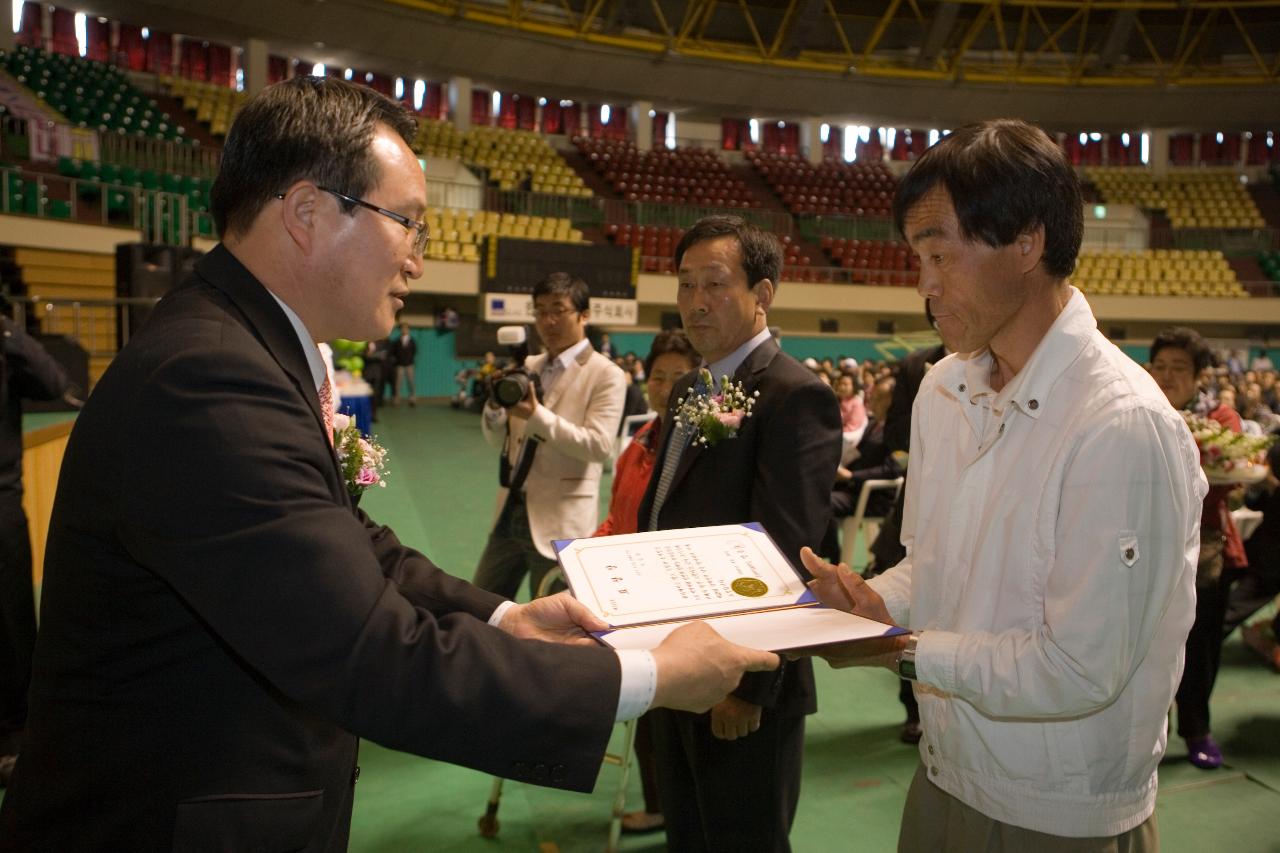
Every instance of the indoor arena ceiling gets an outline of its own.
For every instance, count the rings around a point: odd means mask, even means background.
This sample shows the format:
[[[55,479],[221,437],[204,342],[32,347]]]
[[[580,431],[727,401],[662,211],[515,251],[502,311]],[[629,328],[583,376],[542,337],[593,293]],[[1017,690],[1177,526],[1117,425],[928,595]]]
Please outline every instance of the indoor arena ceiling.
[[[90,0],[85,10],[128,21],[239,44],[252,35],[267,40],[273,52],[408,76],[470,75],[479,86],[551,96],[624,103],[635,98],[702,118],[728,115],[788,118],[851,116],[877,123],[925,122],[945,127],[976,118],[1010,114],[1065,127],[1127,128],[1219,125],[1222,130],[1280,124],[1280,0],[1102,0],[1093,3],[1058,0],[629,0],[425,0]]]
[[[675,55],[843,75],[1022,85],[1111,86],[1275,85],[1280,79],[1280,0],[1227,0],[1066,2],[1058,0],[750,0],[386,0],[391,3],[436,15],[545,36],[582,41],[654,55]]]

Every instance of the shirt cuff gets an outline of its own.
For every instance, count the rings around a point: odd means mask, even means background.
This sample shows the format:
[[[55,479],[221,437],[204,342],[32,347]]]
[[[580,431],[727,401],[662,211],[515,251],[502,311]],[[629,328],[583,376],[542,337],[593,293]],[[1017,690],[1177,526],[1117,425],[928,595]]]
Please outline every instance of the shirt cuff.
[[[650,709],[656,693],[656,682],[657,676],[656,663],[650,650],[616,650],[621,670],[620,692],[615,721],[624,722],[638,717]]]
[[[515,606],[515,602],[508,600],[501,603],[497,606],[491,615],[488,620],[488,624],[493,627],[500,627],[500,623],[507,612],[511,607]]]
[[[916,654],[916,666],[917,680],[934,686],[948,693],[954,694],[958,692],[958,686],[956,678],[956,663],[958,658],[961,635],[954,632],[931,630],[925,630],[918,635]]]
[[[483,408],[483,416],[486,422],[491,428],[495,428],[500,424],[506,421],[507,417],[507,408],[489,406],[487,401]]]
[[[525,430],[525,435],[546,441],[550,437],[552,422],[555,417],[554,413],[544,404],[540,403],[526,423]]]

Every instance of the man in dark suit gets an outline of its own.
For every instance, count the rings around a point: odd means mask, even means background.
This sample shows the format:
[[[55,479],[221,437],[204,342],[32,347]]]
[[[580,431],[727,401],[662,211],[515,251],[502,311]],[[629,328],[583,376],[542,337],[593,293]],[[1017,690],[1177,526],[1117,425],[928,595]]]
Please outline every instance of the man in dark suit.
[[[20,748],[27,717],[27,692],[30,681],[31,661],[36,638],[36,618],[32,580],[32,559],[27,517],[23,508],[23,399],[48,400],[60,397],[67,388],[67,375],[55,359],[33,338],[7,316],[0,316],[0,503],[0,786],[6,786]]]
[[[743,420],[737,435],[706,447],[697,443],[694,431],[675,424],[682,400],[706,390],[694,386],[698,373],[687,374],[672,391],[656,466],[639,513],[640,530],[649,530],[758,521],[799,569],[802,546],[818,547],[829,521],[829,497],[841,450],[841,421],[835,394],[799,362],[779,350],[765,322],[781,269],[782,250],[776,239],[734,217],[708,217],[687,232],[676,250],[679,308],[688,337],[703,356],[717,386],[724,375],[755,399],[752,415]],[[669,848],[680,851],[789,851],[788,835],[798,801],[805,715],[817,710],[811,665],[805,660],[773,672],[745,677],[737,690],[706,714],[657,712],[652,719]]]
[[[395,748],[535,783],[590,790],[613,724],[653,705],[709,707],[735,685],[743,668],[776,666],[776,657],[732,647],[702,623],[639,659],[598,647],[582,631],[604,626],[564,594],[519,606],[451,577],[353,507],[331,444],[330,388],[316,342],[338,337],[369,340],[385,336],[424,262],[426,181],[410,147],[415,125],[401,106],[365,88],[329,78],[299,77],[269,88],[245,104],[230,131],[211,201],[222,241],[165,300],[105,373],[79,418],[66,453],[51,524],[27,738],[0,814],[0,850],[344,850],[348,839],[359,735]]]
[[[891,454],[897,452],[908,453],[910,448],[911,416],[913,404],[923,378],[931,367],[947,355],[945,344],[914,350],[903,361],[885,419],[884,439],[886,453]],[[907,554],[900,541],[905,492],[904,488],[899,491],[898,498],[882,524],[879,533],[869,549],[874,560],[868,568],[867,576],[878,574],[898,564]],[[900,679],[899,697],[907,715],[898,737],[905,743],[917,744],[922,736],[918,705],[910,680]],[[925,312],[930,325],[935,324],[926,299]]]
[[[410,406],[416,405],[416,390],[415,367],[417,348],[410,326],[407,322],[401,322],[398,334],[390,342],[390,358],[393,364],[393,404],[399,405],[402,387],[407,386],[407,398]]]

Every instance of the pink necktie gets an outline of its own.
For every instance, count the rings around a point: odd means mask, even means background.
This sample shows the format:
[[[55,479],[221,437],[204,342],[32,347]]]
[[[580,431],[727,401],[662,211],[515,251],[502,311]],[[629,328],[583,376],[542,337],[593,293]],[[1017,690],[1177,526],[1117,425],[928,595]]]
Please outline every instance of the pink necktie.
[[[327,437],[331,445],[334,443],[333,426],[333,403],[332,386],[327,375],[319,390],[318,395]]]

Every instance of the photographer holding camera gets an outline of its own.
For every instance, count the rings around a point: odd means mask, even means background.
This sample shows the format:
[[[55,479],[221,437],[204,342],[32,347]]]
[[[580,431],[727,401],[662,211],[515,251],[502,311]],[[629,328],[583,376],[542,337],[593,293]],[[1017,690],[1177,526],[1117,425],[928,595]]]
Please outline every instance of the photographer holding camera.
[[[481,424],[487,442],[503,451],[496,519],[474,578],[475,585],[513,599],[526,572],[530,575],[530,591],[535,594],[544,575],[556,563],[552,539],[586,537],[597,527],[601,465],[611,456],[624,405],[625,378],[620,368],[594,350],[585,335],[590,312],[587,283],[567,273],[553,273],[533,287],[535,326],[547,352],[526,358],[523,365],[494,376]]]

